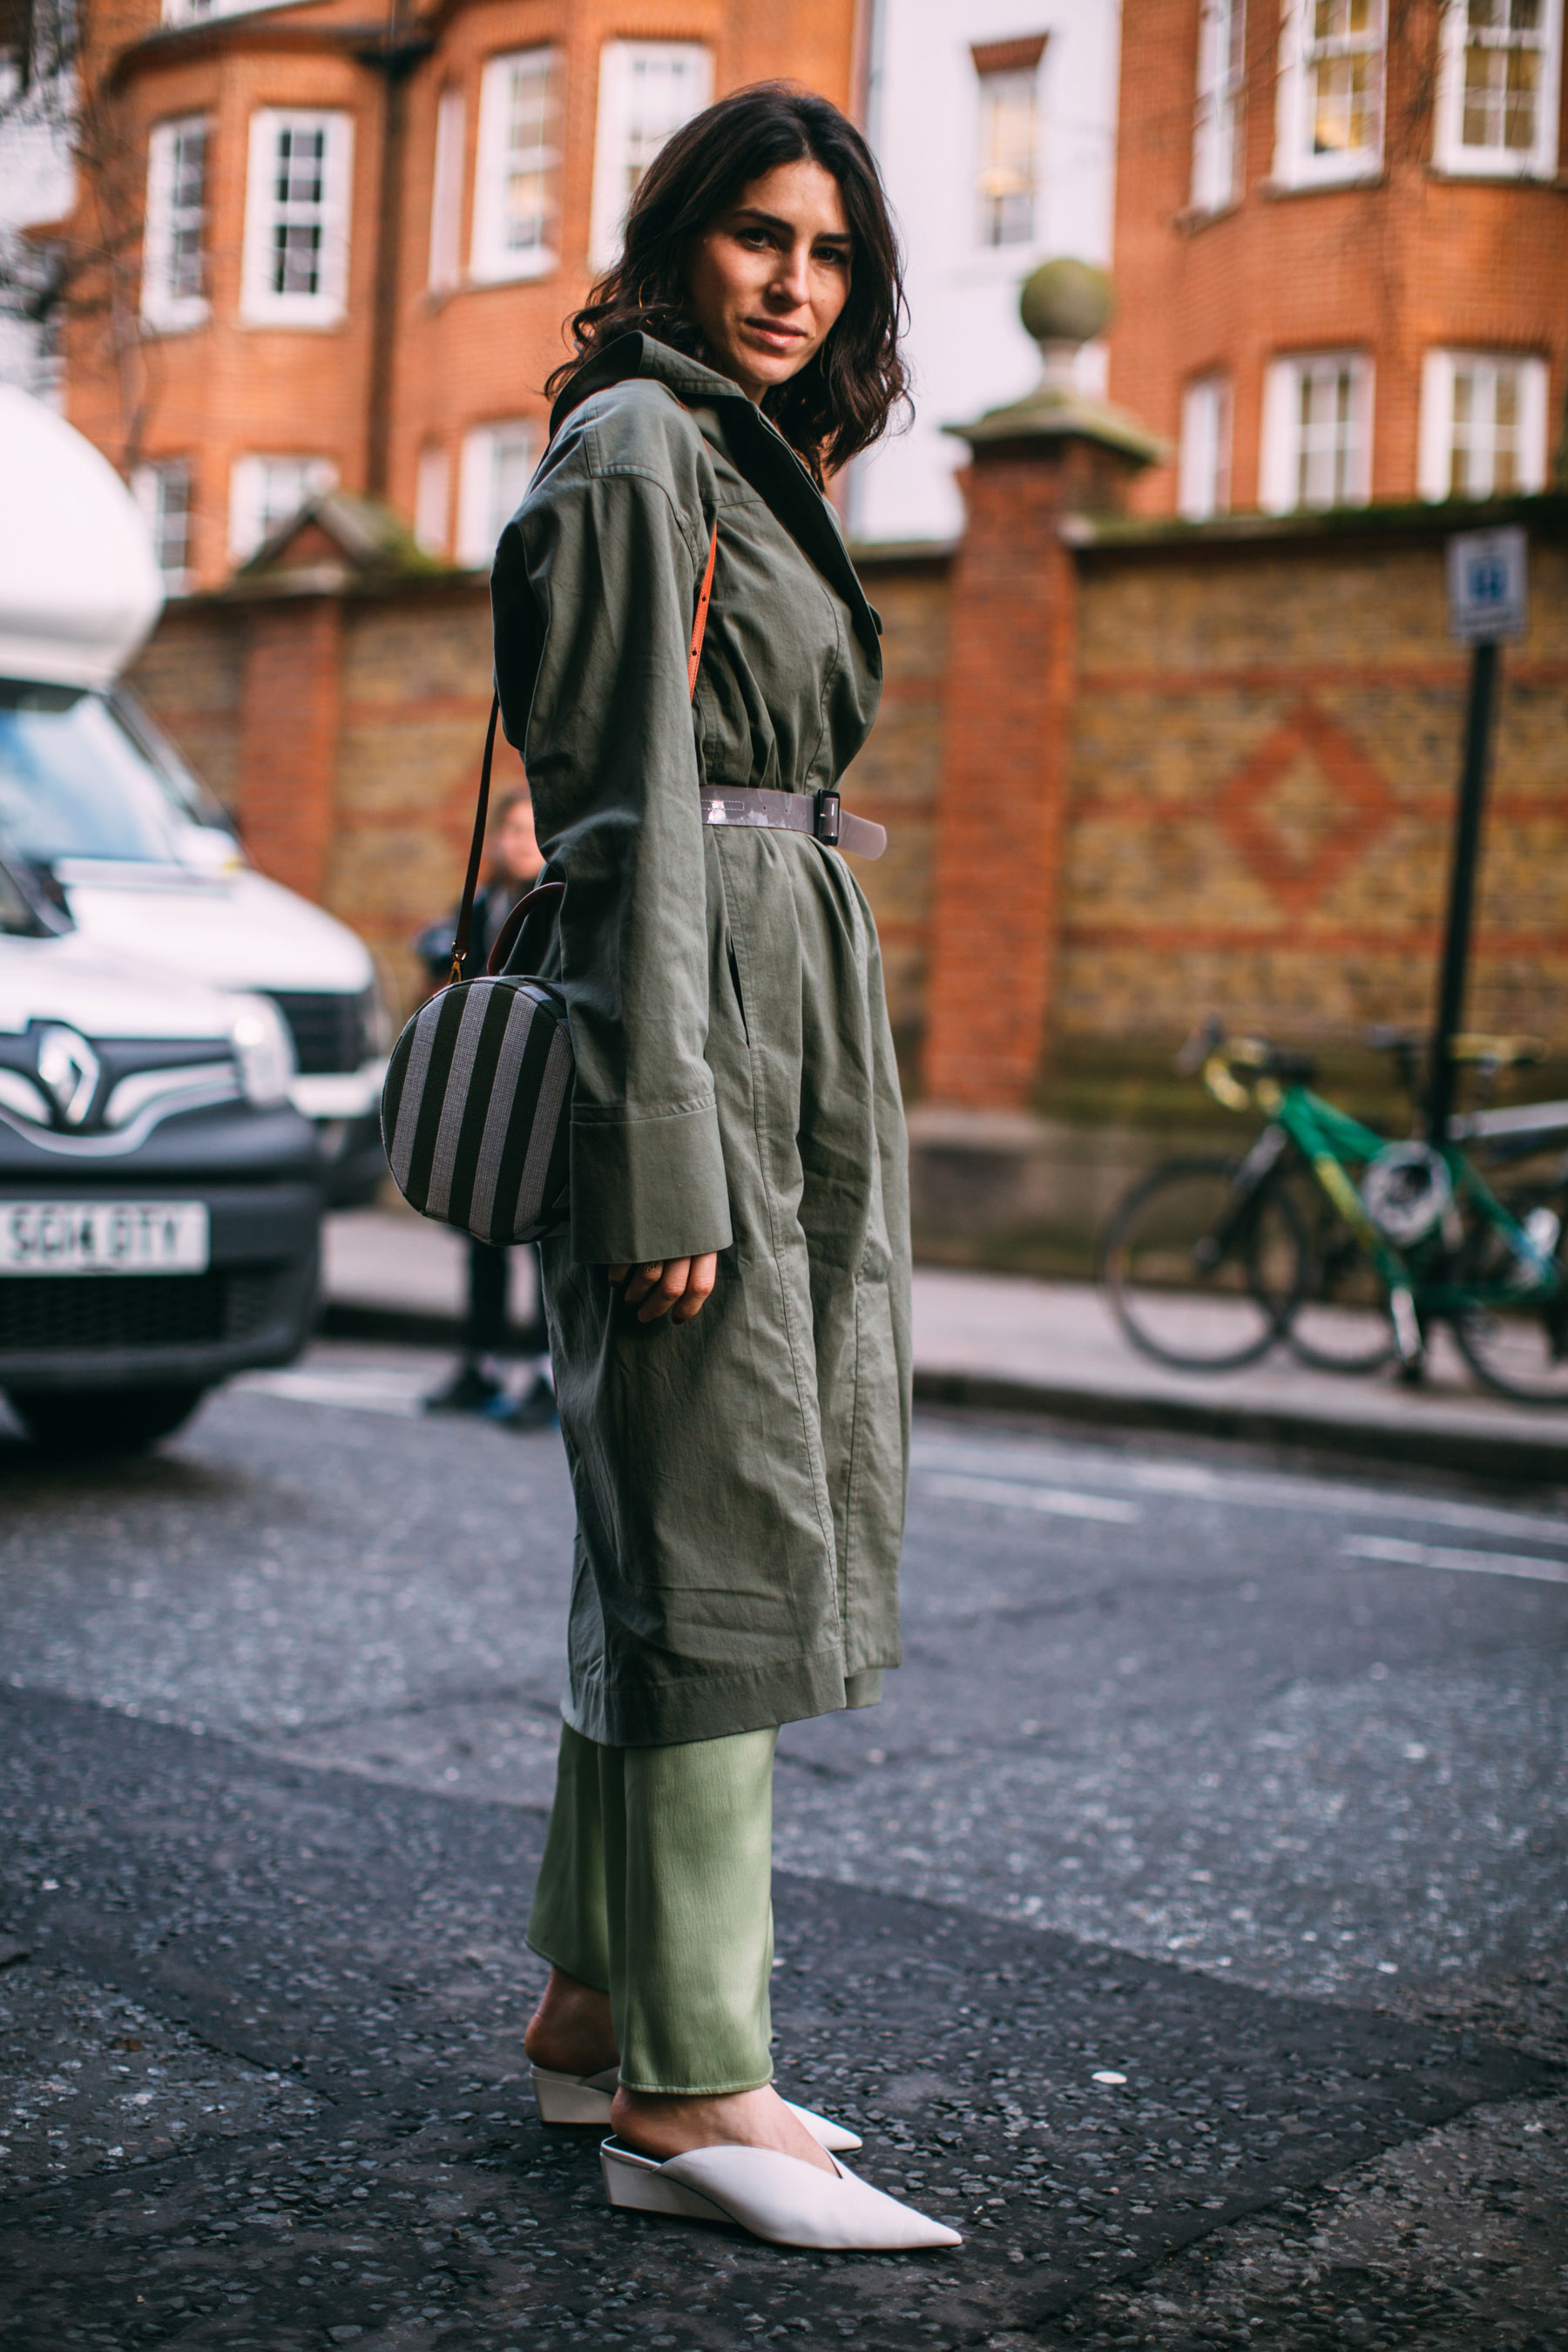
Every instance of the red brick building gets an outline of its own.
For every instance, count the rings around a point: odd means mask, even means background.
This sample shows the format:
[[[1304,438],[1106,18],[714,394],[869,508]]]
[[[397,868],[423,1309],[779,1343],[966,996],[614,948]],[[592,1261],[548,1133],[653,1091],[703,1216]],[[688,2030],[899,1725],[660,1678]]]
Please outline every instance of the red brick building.
[[[1565,141],[1562,0],[1129,0],[1124,11],[1114,263],[1121,308],[1110,345],[1110,395],[1166,437],[1173,454],[1135,493],[1143,510],[1194,516],[1543,489],[1561,434],[1568,340],[1568,187],[1560,167]]]
[[[99,0],[89,15],[89,147],[100,167],[83,173],[72,242],[110,255],[100,287],[67,331],[66,413],[134,476],[154,521],[166,573],[177,586],[213,586],[312,489],[331,485],[381,495],[410,520],[433,556],[484,563],[543,443],[543,380],[562,354],[561,324],[614,247],[627,195],[663,136],[718,91],[772,75],[792,75],[847,103],[854,55],[854,0],[460,0],[368,21],[357,0],[297,0],[237,15],[205,0]]]

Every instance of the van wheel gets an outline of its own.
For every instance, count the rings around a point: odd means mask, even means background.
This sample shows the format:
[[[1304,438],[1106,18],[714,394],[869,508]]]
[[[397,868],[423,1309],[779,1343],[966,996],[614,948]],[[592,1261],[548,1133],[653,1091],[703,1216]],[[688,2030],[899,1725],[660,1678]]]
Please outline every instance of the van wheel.
[[[206,1391],[200,1386],[181,1385],[124,1391],[104,1390],[9,1392],[9,1402],[40,1448],[51,1454],[82,1456],[142,1451],[174,1433],[192,1416]]]

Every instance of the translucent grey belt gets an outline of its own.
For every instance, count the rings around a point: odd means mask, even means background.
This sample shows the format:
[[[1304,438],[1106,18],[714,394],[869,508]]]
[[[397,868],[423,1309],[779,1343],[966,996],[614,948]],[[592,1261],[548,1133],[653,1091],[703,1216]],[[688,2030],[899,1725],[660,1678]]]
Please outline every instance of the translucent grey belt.
[[[837,793],[826,790],[811,794],[757,788],[704,786],[700,788],[703,824],[711,826],[737,826],[791,831],[868,859],[879,858],[888,844],[886,828],[842,809]]]

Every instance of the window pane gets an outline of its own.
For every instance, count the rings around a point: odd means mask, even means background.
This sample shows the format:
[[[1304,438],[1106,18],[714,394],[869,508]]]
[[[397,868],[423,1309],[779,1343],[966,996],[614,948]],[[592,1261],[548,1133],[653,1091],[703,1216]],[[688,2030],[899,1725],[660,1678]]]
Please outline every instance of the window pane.
[[[1245,82],[1245,0],[1205,0],[1199,27],[1196,105],[1194,118],[1192,201],[1199,208],[1211,211],[1231,201],[1237,192],[1241,99]]]
[[[1034,70],[983,74],[980,78],[980,152],[976,184],[980,205],[981,244],[993,247],[1029,242],[1034,238],[1037,173],[1037,75]]]
[[[205,213],[207,132],[205,124],[182,125],[175,134],[173,149],[170,228],[169,293],[175,298],[200,298],[204,291],[203,236]]]
[[[508,73],[503,178],[501,244],[506,253],[539,253],[553,247],[556,213],[556,176],[560,158],[555,143],[557,105],[552,52],[542,49],[513,61]]]
[[[1313,70],[1313,152],[1348,153],[1366,149],[1373,143],[1373,99],[1375,86],[1373,62],[1364,56],[1339,56],[1321,60]]]
[[[324,239],[326,127],[286,124],[279,129],[274,187],[274,215],[270,243],[269,289],[274,294],[316,296],[321,289],[321,266]]]
[[[1529,154],[1535,147],[1540,128],[1544,48],[1543,13],[1539,0],[1469,0],[1464,59],[1461,137],[1464,146],[1502,153]]]
[[[533,436],[529,427],[521,425],[496,427],[491,436],[489,496],[488,536],[492,546],[521,502],[527,489],[531,469]]]
[[[1295,502],[1301,507],[1322,508],[1348,502],[1363,495],[1361,391],[1356,370],[1348,362],[1331,361],[1301,362],[1297,375],[1295,478]]]
[[[622,158],[623,185],[620,192],[623,218],[644,174],[669,136],[689,118],[700,98],[704,79],[699,59],[673,46],[648,44],[629,57],[625,148]]]
[[[1536,50],[1514,49],[1509,53],[1504,124],[1504,145],[1511,151],[1529,152],[1535,143],[1541,64],[1541,53]]]

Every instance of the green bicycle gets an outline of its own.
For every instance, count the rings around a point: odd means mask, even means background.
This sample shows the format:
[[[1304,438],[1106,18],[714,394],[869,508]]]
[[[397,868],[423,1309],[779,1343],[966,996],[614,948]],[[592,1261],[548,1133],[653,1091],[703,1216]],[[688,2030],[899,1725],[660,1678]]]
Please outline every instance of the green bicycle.
[[[1113,1217],[1102,1243],[1101,1278],[1121,1328],[1142,1351],[1167,1366],[1219,1372],[1254,1362],[1279,1341],[1319,1369],[1363,1373],[1396,1359],[1405,1379],[1420,1379],[1431,1329],[1447,1322],[1466,1361],[1482,1384],[1518,1402],[1568,1404],[1568,1154],[1545,1181],[1495,1191],[1455,1139],[1481,1144],[1499,1163],[1568,1140],[1568,1103],[1477,1113],[1453,1122],[1446,1141],[1390,1140],[1312,1091],[1311,1060],[1258,1039],[1229,1039],[1214,1021],[1184,1050],[1179,1067],[1202,1072],[1210,1090],[1228,1109],[1262,1111],[1267,1122],[1245,1157],[1195,1156],[1167,1161],[1134,1186]],[[1467,1037],[1454,1040],[1454,1057],[1493,1070],[1540,1056],[1531,1041]],[[1397,1052],[1415,1081],[1414,1041],[1388,1032],[1373,1040]]]

